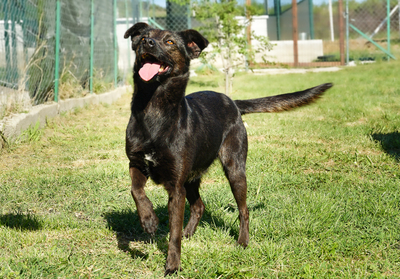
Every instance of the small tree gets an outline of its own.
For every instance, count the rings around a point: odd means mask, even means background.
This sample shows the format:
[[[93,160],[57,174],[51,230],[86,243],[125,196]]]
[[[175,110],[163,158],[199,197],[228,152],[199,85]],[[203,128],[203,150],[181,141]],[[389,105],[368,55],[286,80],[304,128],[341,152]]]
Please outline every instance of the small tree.
[[[234,73],[234,69],[240,66],[244,66],[249,61],[254,61],[255,54],[261,52],[265,53],[267,50],[271,50],[272,46],[265,36],[257,36],[251,33],[251,38],[260,42],[256,48],[248,45],[245,31],[245,25],[250,24],[249,20],[242,25],[236,17],[244,14],[244,6],[239,6],[236,0],[222,0],[219,2],[215,2],[203,1],[193,4],[193,6],[196,16],[204,25],[200,28],[202,32],[212,44],[212,49],[203,53],[202,56],[203,61],[208,61],[213,59],[218,56],[221,57],[223,68],[225,75],[225,94],[229,95],[232,87],[232,81]],[[250,18],[253,10],[251,7],[246,7],[247,16]],[[265,61],[265,54],[263,58]]]

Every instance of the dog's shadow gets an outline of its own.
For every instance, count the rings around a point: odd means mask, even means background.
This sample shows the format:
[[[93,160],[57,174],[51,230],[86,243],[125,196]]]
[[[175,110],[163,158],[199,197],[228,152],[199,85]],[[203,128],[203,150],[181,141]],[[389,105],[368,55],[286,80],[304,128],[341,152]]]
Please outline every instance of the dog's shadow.
[[[389,133],[385,133],[387,134],[379,133],[375,133],[371,135],[374,140],[380,143],[381,146],[384,151],[398,161],[400,161],[400,133],[398,132],[393,132]]]
[[[129,254],[133,258],[140,258],[145,259],[149,256],[136,248],[130,248],[130,242],[142,242],[149,243],[155,241],[158,247],[162,247],[162,243],[165,243],[167,234],[159,225],[156,237],[152,237],[144,232],[140,226],[139,218],[136,210],[125,209],[120,211],[111,211],[104,214],[104,217],[107,222],[107,227],[116,233],[117,244],[119,249]],[[160,212],[157,211],[163,211],[160,209],[155,209],[158,216]]]
[[[0,226],[4,226],[13,229],[24,231],[33,231],[40,230],[42,226],[42,222],[34,215],[30,214],[16,213],[10,213],[6,214],[1,214],[0,217]]]
[[[159,206],[154,209],[159,219],[159,224],[155,236],[151,236],[143,231],[141,227],[138,215],[136,210],[126,209],[119,211],[111,211],[103,214],[109,228],[116,233],[117,244],[119,249],[130,255],[133,258],[148,259],[148,254],[144,253],[138,249],[131,247],[130,243],[133,242],[156,243],[158,248],[162,253],[166,254],[168,249],[168,235],[169,231],[168,222],[168,211],[167,206]],[[226,222],[220,218],[213,216],[211,212],[206,209],[200,222],[199,225],[200,228],[204,222],[213,227],[227,227]],[[186,224],[190,216],[189,206],[186,206],[184,224]],[[237,239],[238,233],[235,229],[230,228],[229,233],[231,236]],[[228,225],[228,227],[236,226],[232,224],[233,226]]]

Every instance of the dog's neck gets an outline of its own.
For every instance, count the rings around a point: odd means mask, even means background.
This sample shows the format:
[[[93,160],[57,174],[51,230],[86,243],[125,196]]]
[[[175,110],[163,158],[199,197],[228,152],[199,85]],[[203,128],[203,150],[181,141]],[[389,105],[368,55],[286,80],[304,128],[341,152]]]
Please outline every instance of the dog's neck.
[[[155,81],[148,83],[141,80],[137,73],[134,73],[134,82],[135,80],[134,92],[131,107],[132,111],[144,113],[151,107],[156,109],[159,113],[166,112],[178,111],[182,108],[181,104],[184,100],[185,93],[189,78],[189,71],[183,74],[175,77],[169,77],[161,82]]]

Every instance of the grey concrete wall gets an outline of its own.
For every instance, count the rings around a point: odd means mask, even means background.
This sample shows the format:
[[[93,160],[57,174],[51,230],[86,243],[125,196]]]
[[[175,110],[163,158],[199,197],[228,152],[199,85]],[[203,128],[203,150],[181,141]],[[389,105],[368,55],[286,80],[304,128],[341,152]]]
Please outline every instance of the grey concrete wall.
[[[34,126],[38,123],[41,128],[45,126],[47,119],[52,118],[63,112],[69,111],[78,108],[83,107],[87,105],[103,103],[111,104],[120,98],[125,93],[132,92],[131,86],[123,86],[125,87],[120,87],[110,92],[97,95],[96,93],[82,98],[75,98],[66,100],[62,100],[57,103],[46,104],[35,106],[27,113],[17,114],[6,118],[0,121],[0,148],[2,148],[5,144],[4,140],[9,141],[15,140],[27,129]]]

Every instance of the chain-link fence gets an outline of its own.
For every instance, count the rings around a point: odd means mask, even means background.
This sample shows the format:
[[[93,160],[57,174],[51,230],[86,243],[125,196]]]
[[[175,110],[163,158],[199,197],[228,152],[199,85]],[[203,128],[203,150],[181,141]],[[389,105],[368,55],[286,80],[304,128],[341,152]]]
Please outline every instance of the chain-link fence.
[[[367,62],[379,60],[394,59],[399,57],[400,51],[400,24],[399,20],[400,12],[400,0],[366,0],[361,2],[348,2],[347,9],[349,15],[348,20],[349,31],[348,36],[348,57],[349,61],[360,61]]]
[[[275,46],[271,52],[273,56],[272,61],[280,64],[310,67],[311,66],[327,66],[340,65],[341,58],[340,53],[339,16],[337,1],[330,10],[326,3],[315,0],[304,0],[296,1],[296,7],[293,6],[293,1],[289,0],[266,0],[268,15],[268,36],[272,41]],[[335,25],[335,29],[330,29],[333,25]]]
[[[329,20],[329,7],[325,2],[313,3],[317,0],[297,0],[297,30],[298,60],[296,66],[327,66],[340,64],[339,18],[338,1],[333,4],[331,11],[332,24]],[[243,25],[244,35],[248,22],[245,18],[247,6],[250,2],[252,15],[251,26],[251,32],[258,36],[266,36],[275,46],[271,51],[257,55],[255,61],[258,66],[279,66],[294,65],[293,20],[292,0],[257,0],[247,1],[241,0],[236,2],[239,10],[238,19]],[[180,5],[166,0],[145,0],[140,4],[140,19],[156,27],[164,29],[179,30],[187,28],[195,28],[207,33],[202,26],[207,25],[213,18],[206,20],[200,19],[196,10],[204,1],[193,1],[189,4]],[[258,45],[257,39],[248,44]],[[331,29],[334,34],[332,41],[330,35]],[[266,56],[268,63],[263,63]]]
[[[355,1],[343,0],[341,8],[338,0],[328,1],[304,0],[298,2],[299,59],[310,63],[303,63],[303,65],[336,65],[341,61],[340,44],[341,34],[344,41],[345,56],[347,65],[352,62],[361,63],[381,60],[394,59],[400,55],[400,49],[399,0],[367,0]],[[274,0],[268,0],[269,13],[268,32],[271,39],[280,39],[274,50],[284,49],[285,40],[291,40],[292,10],[290,1],[284,0],[280,1]],[[281,56],[281,60],[290,64],[293,55],[288,48],[286,59]],[[342,29],[339,21],[343,21]]]
[[[186,3],[179,4],[175,2],[171,1],[161,1],[147,0],[143,0],[141,5],[142,9],[141,16],[142,20],[146,21],[150,24],[162,29],[166,29],[176,31],[193,28],[192,22],[194,18],[193,19],[192,9],[191,5]]]
[[[205,1],[163,0],[92,0],[88,1],[68,0],[1,0],[0,6],[0,118],[4,115],[4,105],[9,106],[10,100],[28,96],[28,102],[36,104],[55,99],[82,96],[90,92],[105,91],[130,75],[134,56],[130,48],[129,40],[124,40],[123,35],[126,29],[135,22],[144,21],[161,29],[180,30],[190,28],[200,29],[207,34],[207,21],[213,20],[212,16],[208,19],[200,18],[197,8]],[[257,36],[267,36],[274,45],[272,51],[265,52],[268,63],[256,64],[264,66],[294,65],[301,66],[321,66],[340,65],[344,55],[343,46],[346,39],[348,61],[361,61],[394,58],[400,54],[399,0],[296,0],[295,12],[292,0],[239,0],[235,11],[238,21],[243,24],[242,36],[246,35],[248,23],[246,18],[249,1],[253,17],[250,30]],[[264,62],[257,55],[254,62]],[[297,15],[297,21],[293,21],[293,15]],[[344,20],[348,24],[339,27]],[[296,37],[297,51],[296,53],[294,37]],[[257,45],[257,41],[253,41],[249,44]]]
[[[99,93],[113,87],[124,78],[126,70],[132,63],[118,63],[118,36],[123,38],[123,33],[126,29],[126,19],[122,22],[117,21],[117,15],[120,10],[125,11],[131,0],[93,0],[89,1],[67,0],[2,0],[0,6],[0,119],[14,106],[21,106],[21,103],[38,104],[48,101],[83,96],[91,92]],[[129,52],[124,40],[124,51]],[[126,18],[124,13],[121,17]]]
[[[362,0],[358,1],[342,0],[340,8],[339,0],[297,0],[297,28],[298,50],[297,56],[299,66],[330,66],[342,64],[344,55],[350,61],[354,60],[362,62],[368,60],[375,61],[381,59],[395,58],[399,51],[400,33],[399,16],[400,12],[399,5],[399,0]],[[251,5],[255,15],[251,24],[252,31],[259,35],[267,36],[275,46],[272,51],[268,52],[270,65],[293,65],[295,56],[293,44],[293,0],[251,0]],[[140,5],[140,18],[156,27],[167,29],[178,30],[188,28],[198,28],[203,24],[196,15],[195,11],[196,5],[202,1],[181,5],[166,0],[144,0]],[[243,5],[243,15],[245,15],[245,1],[238,1],[238,5]],[[341,43],[347,47],[347,54],[341,47]]]

